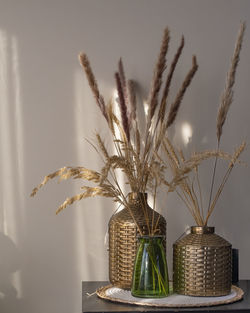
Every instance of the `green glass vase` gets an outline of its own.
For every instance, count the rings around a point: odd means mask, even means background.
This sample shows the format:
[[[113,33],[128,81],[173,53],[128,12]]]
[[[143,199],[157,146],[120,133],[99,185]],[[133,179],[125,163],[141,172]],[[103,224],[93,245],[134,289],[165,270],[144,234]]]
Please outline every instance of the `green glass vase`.
[[[131,294],[136,297],[147,298],[159,298],[166,297],[169,293],[169,285],[167,265],[166,259],[166,255],[164,250],[163,243],[164,236],[142,236],[138,238],[139,244],[135,261]]]

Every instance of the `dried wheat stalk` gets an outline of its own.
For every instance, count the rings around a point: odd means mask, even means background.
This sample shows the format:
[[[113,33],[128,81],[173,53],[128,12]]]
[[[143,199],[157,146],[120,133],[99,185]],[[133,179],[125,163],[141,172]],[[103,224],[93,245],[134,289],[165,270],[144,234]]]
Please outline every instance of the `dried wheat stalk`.
[[[239,161],[239,157],[246,147],[246,143],[244,142],[236,149],[234,154],[231,155],[222,151],[206,151],[193,154],[190,159],[184,158],[182,151],[176,150],[168,138],[164,138],[163,147],[167,160],[166,166],[168,165],[172,173],[172,179],[169,183],[168,188],[168,192],[176,191],[178,195],[185,204],[192,215],[198,226],[202,226],[206,225],[208,220],[212,213],[219,197],[232,170],[232,169],[236,163],[243,163]],[[225,175],[224,176],[207,214],[204,217],[203,203],[200,183],[199,181],[198,170],[203,161],[216,157],[228,161],[229,165]],[[193,174],[193,179],[188,178]],[[160,162],[164,162],[162,158]],[[197,191],[195,185],[196,183]]]
[[[209,208],[204,224],[207,225],[209,217],[210,217],[214,210],[214,209],[219,197],[220,196],[225,185],[235,164],[241,154],[244,150],[246,146],[246,144],[244,141],[235,152],[235,153],[226,172],[218,189],[213,201]]]
[[[171,104],[169,113],[167,121],[167,128],[171,126],[169,125],[172,125],[175,119],[180,106],[182,100],[186,91],[186,90],[190,84],[198,68],[198,67],[195,55],[194,57],[193,55],[192,63],[192,67],[188,73],[177,95],[174,102]]]
[[[106,110],[106,108],[103,96],[100,94],[98,86],[94,75],[92,70],[87,56],[85,53],[81,53],[79,56],[80,63],[85,71],[88,81],[90,87],[92,91],[98,105],[102,113],[106,120],[108,120]]]
[[[61,204],[56,212],[57,215],[59,213],[68,206],[72,204],[77,201],[90,197],[100,196],[105,197],[109,197],[113,198],[115,196],[111,193],[107,193],[105,189],[98,187],[85,187],[85,192],[74,196],[65,200],[62,205]]]
[[[125,103],[127,108],[129,107],[128,90],[128,89],[125,73],[123,63],[121,57],[118,63],[118,71],[120,79],[123,92],[124,98]]]
[[[220,142],[223,126],[225,122],[228,112],[228,111],[233,100],[233,88],[235,81],[236,71],[239,61],[240,57],[240,53],[242,46],[243,38],[245,30],[245,23],[241,23],[240,29],[237,40],[233,56],[230,69],[227,75],[226,85],[221,97],[221,102],[220,107],[218,111],[217,122],[217,138],[218,142]]]
[[[230,69],[227,75],[226,85],[221,97],[221,103],[218,111],[217,120],[217,150],[219,150],[222,132],[223,126],[225,122],[230,106],[233,100],[233,88],[235,81],[236,70],[239,62],[239,58],[242,45],[245,28],[245,23],[241,23],[240,29],[237,40],[233,56]],[[215,178],[217,166],[217,157],[216,157],[213,169],[213,172],[209,198],[208,211],[210,210],[213,192]]]
[[[135,84],[133,80],[129,80],[128,83],[128,89],[129,101],[131,110],[129,119],[130,121],[130,126],[133,119],[135,122],[136,118],[136,97],[135,88]]]
[[[160,119],[162,123],[165,116],[166,107],[167,103],[167,100],[171,83],[175,69],[181,54],[184,46],[184,36],[182,36],[181,42],[179,47],[175,55],[170,67],[170,70],[167,77],[165,86],[163,92],[161,103],[159,111],[158,121]]]
[[[115,73],[115,76],[117,88],[119,98],[119,102],[121,113],[122,122],[124,130],[125,133],[128,141],[130,141],[129,120],[128,122],[128,120],[127,105],[126,107],[125,99],[122,87],[121,79],[120,78],[119,73]]]
[[[166,54],[167,54],[170,37],[169,30],[167,27],[164,31],[164,34],[161,46],[160,52],[157,63],[155,68],[154,73],[151,90],[149,96],[148,102],[149,106],[149,120],[151,121],[154,115],[156,108],[158,104],[158,95],[161,87],[162,81],[162,76],[166,66]]]

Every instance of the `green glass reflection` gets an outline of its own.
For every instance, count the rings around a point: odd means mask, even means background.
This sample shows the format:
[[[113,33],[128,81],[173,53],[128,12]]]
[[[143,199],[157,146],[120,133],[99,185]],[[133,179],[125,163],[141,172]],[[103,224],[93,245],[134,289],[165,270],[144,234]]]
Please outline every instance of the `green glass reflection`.
[[[131,294],[136,297],[151,298],[157,298],[166,297],[169,293],[169,284],[166,257],[163,245],[163,236],[143,236],[139,238],[139,245],[135,261],[133,279],[132,285]]]

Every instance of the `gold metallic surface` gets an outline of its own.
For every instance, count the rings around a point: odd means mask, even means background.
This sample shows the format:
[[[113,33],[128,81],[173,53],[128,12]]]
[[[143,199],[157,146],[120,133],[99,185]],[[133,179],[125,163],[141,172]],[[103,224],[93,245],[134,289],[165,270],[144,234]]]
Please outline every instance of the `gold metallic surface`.
[[[187,235],[176,241],[173,246],[173,276],[174,290],[176,293],[193,296],[220,296],[229,294],[231,289],[232,269],[232,253],[231,244],[221,237],[215,234],[213,228],[207,227],[209,229],[200,229],[203,227],[193,227],[190,234]]]
[[[191,229],[191,233],[194,234],[210,234],[214,233],[214,227],[204,226],[192,226]]]
[[[125,208],[111,217],[109,224],[109,278],[111,283],[116,286],[125,289],[130,289],[132,281],[134,262],[136,254],[138,241],[137,238],[140,234],[128,209]],[[148,235],[148,226],[145,219],[145,212],[151,227],[152,220],[157,221],[158,219],[158,234],[166,236],[166,222],[163,216],[151,209],[147,204],[142,209],[141,203],[141,199],[139,199],[137,193],[129,193],[129,200],[130,208],[140,228],[143,232],[143,235]],[[147,198],[147,194],[138,194],[143,198],[143,202],[146,203]],[[167,245],[164,241],[164,247]]]

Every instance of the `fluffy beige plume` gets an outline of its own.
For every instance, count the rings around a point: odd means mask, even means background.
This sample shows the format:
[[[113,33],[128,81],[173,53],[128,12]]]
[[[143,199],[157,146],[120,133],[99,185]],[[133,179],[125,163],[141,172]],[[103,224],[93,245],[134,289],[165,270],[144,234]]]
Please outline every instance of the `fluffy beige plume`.
[[[63,209],[77,201],[90,197],[98,196],[109,197],[113,197],[113,194],[106,192],[106,190],[102,188],[98,187],[84,187],[84,188],[86,191],[80,194],[74,196],[65,200],[62,205],[61,204],[56,212],[56,214],[60,213]]]
[[[128,83],[128,94],[130,106],[130,116],[129,118],[130,122],[130,126],[132,120],[136,120],[136,99],[135,86],[135,82],[133,80],[129,80]]]
[[[79,56],[79,60],[86,74],[86,76],[88,80],[89,85],[96,100],[97,104],[99,107],[106,120],[108,121],[108,118],[106,110],[105,102],[103,96],[100,94],[98,86],[89,61],[87,56],[85,53],[81,53]]]
[[[221,103],[218,111],[217,120],[217,139],[219,143],[222,133],[222,129],[226,119],[228,112],[228,111],[233,100],[233,88],[235,81],[236,71],[239,61],[240,57],[240,53],[242,46],[243,38],[245,30],[245,23],[242,23],[239,32],[234,52],[232,60],[230,69],[227,75],[226,85],[221,97]]]
[[[130,135],[129,124],[127,107],[126,105],[125,98],[122,86],[121,77],[120,79],[119,73],[116,72],[115,75],[116,84],[118,93],[119,101],[120,112],[121,112],[122,125],[127,139],[129,143],[130,140]]]
[[[158,120],[161,120],[162,123],[165,116],[167,101],[168,96],[172,79],[175,69],[182,52],[184,45],[184,36],[182,36],[181,42],[179,47],[178,48],[170,67],[170,70],[168,74],[163,92],[161,103],[160,107],[159,112]]]
[[[182,100],[186,91],[186,90],[190,84],[198,68],[198,67],[195,55],[194,57],[193,55],[192,63],[192,67],[188,73],[177,95],[174,102],[171,104],[168,116],[167,123],[167,128],[171,126],[173,123],[176,117]]]
[[[158,96],[162,83],[162,76],[166,66],[166,54],[167,54],[170,37],[169,29],[167,27],[164,31],[160,52],[157,63],[155,68],[154,73],[151,90],[149,96],[148,102],[149,106],[149,119],[151,120],[154,115],[156,108],[158,104]]]
[[[67,167],[64,167],[44,177],[43,181],[36,187],[32,190],[31,197],[35,196],[39,189],[45,185],[50,180],[56,177],[59,177],[63,175],[67,169]]]

